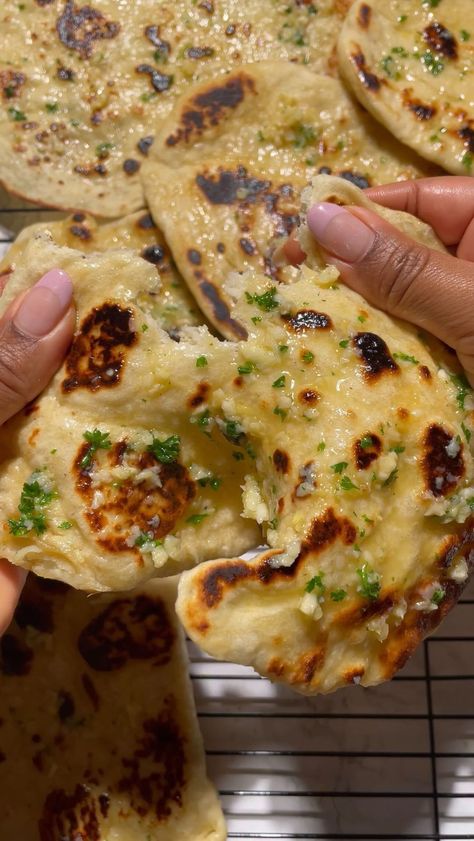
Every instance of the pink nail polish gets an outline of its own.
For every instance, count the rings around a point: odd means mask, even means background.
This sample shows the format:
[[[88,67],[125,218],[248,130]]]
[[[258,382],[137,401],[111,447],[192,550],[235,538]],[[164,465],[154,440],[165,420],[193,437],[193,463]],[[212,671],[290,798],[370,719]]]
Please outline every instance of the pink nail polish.
[[[343,261],[350,263],[355,263],[363,259],[372,246],[375,239],[375,233],[363,222],[345,208],[329,202],[323,202],[310,208],[307,215],[308,226],[319,243],[326,251]]]
[[[29,291],[23,300],[13,319],[13,323],[20,332],[35,338],[40,338],[46,335],[54,329],[64,316],[71,303],[73,289],[71,280],[65,271],[54,269],[42,277]]]

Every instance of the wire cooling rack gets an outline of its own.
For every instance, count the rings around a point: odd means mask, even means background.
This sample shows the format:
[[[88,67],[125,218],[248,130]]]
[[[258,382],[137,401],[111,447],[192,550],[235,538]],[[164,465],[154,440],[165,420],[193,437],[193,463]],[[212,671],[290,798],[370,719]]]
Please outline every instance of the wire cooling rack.
[[[207,754],[209,773],[219,790],[227,818],[229,839],[258,839],[342,841],[474,841],[474,582],[435,636],[426,641],[399,676],[390,683],[374,689],[351,687],[326,697],[304,698],[258,677],[252,670],[211,660],[189,642],[192,681]],[[58,217],[58,213],[38,209],[0,193],[0,253],[5,251],[14,234],[25,225]]]

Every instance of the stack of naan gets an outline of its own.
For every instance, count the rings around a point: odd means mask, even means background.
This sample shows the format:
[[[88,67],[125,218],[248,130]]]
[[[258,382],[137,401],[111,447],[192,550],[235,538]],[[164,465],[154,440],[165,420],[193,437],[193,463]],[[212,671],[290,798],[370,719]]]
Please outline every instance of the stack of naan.
[[[0,13],[3,52],[0,76],[0,179],[12,193],[71,213],[60,222],[35,224],[22,232],[0,267],[7,280],[0,311],[54,265],[67,270],[74,284],[78,326],[66,361],[43,394],[0,430],[0,554],[52,582],[31,581],[2,648],[0,769],[9,835],[43,840],[223,838],[225,831],[214,793],[206,782],[173,608],[177,585],[164,579],[179,573],[177,612],[190,637],[216,657],[252,665],[260,673],[314,695],[352,682],[370,686],[390,678],[455,603],[469,576],[474,556],[473,396],[454,355],[442,343],[375,309],[341,283],[336,269],[326,265],[304,225],[307,207],[318,200],[373,207],[362,191],[367,186],[435,174],[474,172],[474,34],[468,30],[470,2],[311,0],[222,0],[122,3],[100,0],[82,6],[72,0],[6,0]],[[431,229],[414,217],[377,208],[390,222],[433,249],[445,249]],[[296,231],[307,257],[298,270],[281,262],[281,243]],[[21,773],[17,764],[19,731],[23,740]],[[238,557],[260,545],[252,561]]]

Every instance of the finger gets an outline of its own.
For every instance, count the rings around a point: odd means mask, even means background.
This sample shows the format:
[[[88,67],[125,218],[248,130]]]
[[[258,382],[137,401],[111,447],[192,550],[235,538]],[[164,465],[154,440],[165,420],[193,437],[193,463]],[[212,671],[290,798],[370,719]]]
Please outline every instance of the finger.
[[[464,259],[474,259],[474,179],[470,177],[442,176],[442,177],[422,179],[400,182],[364,190],[370,199],[386,207],[411,213],[432,226],[444,244],[449,246],[460,244],[465,238],[472,239],[469,250],[466,242],[459,256]],[[467,231],[471,225],[469,236]]]
[[[13,617],[13,614],[27,575],[26,571],[18,567],[13,566],[4,559],[0,559],[0,637],[8,627]]]
[[[344,281],[374,305],[396,316],[407,320],[434,334],[456,350],[473,384],[474,383],[474,264],[427,248],[407,237],[387,222],[368,210],[353,207],[349,210],[327,202],[311,208],[308,214],[308,226],[327,254],[329,261],[338,267]]]
[[[0,425],[20,410],[40,393],[59,366],[70,342],[74,325],[74,314],[71,306],[72,294],[72,283],[67,274],[60,270],[52,270],[24,295],[13,303],[0,321]]]

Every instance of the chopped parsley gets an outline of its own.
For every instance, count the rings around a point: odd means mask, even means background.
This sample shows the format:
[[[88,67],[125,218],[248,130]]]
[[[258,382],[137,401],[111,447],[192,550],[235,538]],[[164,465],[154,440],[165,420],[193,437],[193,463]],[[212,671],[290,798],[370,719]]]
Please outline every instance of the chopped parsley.
[[[316,587],[322,593],[324,593],[326,588],[323,581],[324,573],[319,573],[312,578],[305,586],[305,591],[310,594]]]
[[[374,445],[374,441],[372,437],[373,436],[368,435],[359,440],[360,445],[362,449],[366,449],[369,448]]]
[[[71,527],[72,529],[72,523],[68,521],[62,521],[58,526],[58,528],[64,530],[69,530]]]
[[[405,451],[405,447],[402,445],[395,445],[391,447],[390,447],[389,451],[398,454],[402,453]]]
[[[207,357],[203,355],[202,355],[196,358],[196,367],[198,368],[202,368],[207,366],[208,364]]]
[[[45,110],[49,113],[56,113],[59,109],[59,104],[56,102],[45,103]]]
[[[414,364],[418,364],[420,362],[414,356],[401,352],[394,352],[393,355],[394,359],[397,359]]]
[[[316,139],[316,135],[313,126],[300,123],[296,123],[292,128],[293,140],[293,147],[299,149],[305,148],[309,145],[314,143]]]
[[[380,576],[365,562],[363,566],[356,571],[360,582],[357,589],[360,594],[365,598],[371,600],[376,600],[379,595],[381,587],[380,580]]]
[[[152,533],[141,532],[137,537],[133,545],[139,548],[146,547],[146,551],[152,548],[157,548],[163,544],[163,540],[154,539]]]
[[[202,513],[200,514],[196,514],[189,516],[186,520],[186,522],[192,525],[197,525],[201,524],[206,517],[209,516],[207,513]]]
[[[398,469],[394,468],[389,475],[383,482],[382,485],[383,487],[387,487],[391,485],[395,481],[398,476]]]
[[[21,110],[14,107],[8,107],[8,113],[11,119],[16,122],[23,122],[27,120],[27,116]]]
[[[225,419],[224,424],[225,424],[224,433],[225,437],[232,441],[237,442],[242,437],[243,433],[243,429],[237,421]]]
[[[332,601],[337,602],[341,601],[347,596],[347,592],[343,589],[340,589],[333,591],[330,593],[330,597]]]
[[[262,317],[260,316],[253,316],[252,315],[251,320],[254,324],[256,324],[262,321]]]
[[[440,588],[436,589],[432,595],[431,600],[434,604],[439,605],[443,599],[445,595],[445,593],[444,589]]]
[[[428,6],[432,8],[436,8],[442,0],[422,0],[422,5]]]
[[[346,340],[342,340],[339,342],[339,346],[342,348],[347,348],[349,344],[349,339],[344,339]]]
[[[318,452],[322,452],[325,450],[326,444],[324,441],[321,441],[318,445],[317,450]]]
[[[306,363],[312,362],[314,359],[314,354],[310,351],[305,351],[302,356],[303,361]]]
[[[84,456],[81,460],[79,465],[81,469],[87,469],[91,465],[94,455],[99,449],[109,450],[113,444],[110,440],[110,433],[104,433],[96,428],[92,431],[88,430],[83,434],[83,437],[89,445]]]
[[[460,35],[461,41],[465,42],[469,41],[471,36],[469,32],[467,30],[463,29],[460,31]]]
[[[56,496],[54,491],[45,491],[43,485],[40,481],[40,473],[34,473],[31,477],[29,482],[25,482],[21,494],[18,509],[20,516],[18,519],[9,519],[8,522],[10,532],[13,536],[18,537],[24,536],[33,530],[38,535],[42,534],[46,531],[47,525],[46,516],[44,510]]]
[[[380,64],[381,68],[390,79],[398,80],[401,78],[401,74],[399,70],[396,62],[392,55],[386,55],[381,59]]]
[[[471,389],[467,379],[464,373],[456,374],[450,376],[451,381],[456,387],[458,391],[456,398],[460,408],[464,410],[465,408],[465,401],[466,397],[470,394]]]
[[[397,22],[399,23],[403,23],[407,20],[408,16],[406,15],[400,15],[399,17],[398,15]]]
[[[279,304],[275,297],[277,293],[277,287],[273,287],[261,294],[252,294],[245,292],[247,303],[251,304],[253,303],[257,305],[262,311],[269,312],[274,309],[278,308]]]
[[[222,483],[222,480],[216,476],[209,476],[207,477],[203,477],[198,480],[198,484],[202,487],[209,487],[213,490],[218,490]]]
[[[110,151],[114,148],[114,144],[110,142],[103,142],[99,144],[95,147],[96,156],[100,159],[105,159],[109,157]]]
[[[144,322],[141,326],[141,330],[144,334],[149,328],[148,325],[145,323]]]
[[[256,366],[254,362],[248,360],[243,364],[238,366],[238,373],[243,375],[247,375],[251,373],[256,370]]]
[[[343,476],[340,481],[340,486],[342,490],[349,491],[354,489],[358,489],[358,485],[357,487],[348,476]]]
[[[175,462],[178,459],[180,451],[180,437],[175,434],[162,441],[154,436],[152,444],[147,447],[147,451],[153,453],[157,461],[167,464]]]
[[[362,314],[358,316],[357,319],[359,322],[363,323],[367,320],[367,316],[366,316]]]
[[[337,474],[342,474],[344,470],[348,467],[348,463],[344,461],[331,465],[331,469]]]
[[[232,454],[233,458],[237,461],[240,461],[244,459],[246,457],[245,456],[242,452],[238,451],[234,451]]]
[[[429,50],[426,50],[422,55],[420,60],[426,69],[434,76],[439,75],[444,69],[444,62],[436,55]]]
[[[282,408],[276,406],[273,410],[273,414],[274,414],[281,417],[282,422],[286,419],[288,412]]]
[[[468,443],[470,442],[472,435],[472,431],[467,428],[463,422],[462,421],[461,426],[462,430]]]
[[[286,345],[279,345],[278,348],[281,353],[284,353],[288,351],[289,349],[290,348]]]
[[[272,384],[272,387],[277,389],[284,388],[286,383],[286,378],[284,374],[283,374],[275,380]]]

